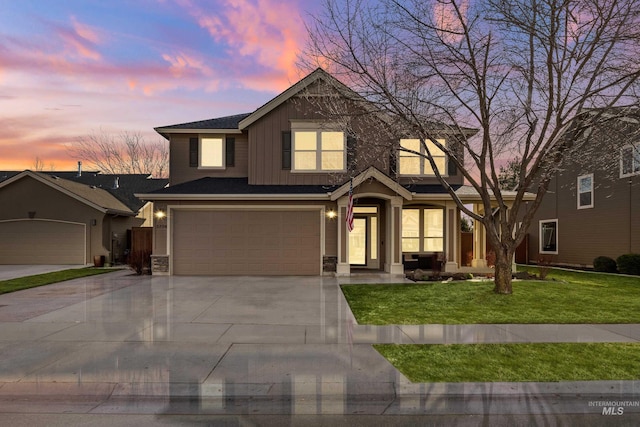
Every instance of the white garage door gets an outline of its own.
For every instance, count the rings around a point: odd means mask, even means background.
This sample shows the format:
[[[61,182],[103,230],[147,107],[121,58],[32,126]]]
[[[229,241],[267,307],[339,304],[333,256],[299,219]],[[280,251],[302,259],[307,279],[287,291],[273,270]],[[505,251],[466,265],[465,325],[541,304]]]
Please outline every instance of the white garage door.
[[[80,224],[46,220],[32,219],[34,220],[20,220],[0,221],[0,264],[31,264],[38,265],[59,264],[80,265],[85,264],[85,224]]]
[[[321,262],[320,249],[320,210],[293,211],[215,210],[175,210],[173,214],[172,231],[172,250],[173,274],[180,275],[319,275]]]

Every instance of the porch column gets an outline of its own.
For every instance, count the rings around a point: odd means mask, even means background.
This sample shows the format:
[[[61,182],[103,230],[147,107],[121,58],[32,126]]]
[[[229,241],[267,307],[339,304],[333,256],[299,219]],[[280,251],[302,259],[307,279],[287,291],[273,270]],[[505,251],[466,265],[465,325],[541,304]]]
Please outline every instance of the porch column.
[[[474,221],[474,226],[473,233],[474,237],[473,246],[473,254],[472,267],[483,268],[487,268],[486,257],[486,232],[483,224],[478,221]],[[482,213],[483,209],[481,205],[477,204],[474,204],[474,213]]]
[[[350,276],[350,266],[348,258],[349,241],[348,236],[348,232],[345,221],[348,202],[348,196],[344,196],[337,199],[338,209],[338,220],[337,257],[336,276]]]
[[[460,210],[454,202],[447,202],[445,210],[445,246],[444,251],[446,258],[446,262],[444,266],[444,272],[457,272],[460,264],[459,256],[460,258]]]
[[[392,197],[387,204],[388,208],[387,222],[388,238],[386,239],[387,243],[387,260],[388,272],[391,274],[404,275],[404,267],[402,263],[402,248],[401,244],[402,236],[402,215],[403,197]]]

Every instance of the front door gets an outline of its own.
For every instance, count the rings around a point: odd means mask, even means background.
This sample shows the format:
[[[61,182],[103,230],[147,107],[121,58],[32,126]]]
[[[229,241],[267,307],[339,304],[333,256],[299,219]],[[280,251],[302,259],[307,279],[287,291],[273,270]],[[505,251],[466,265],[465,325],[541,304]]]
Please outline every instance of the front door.
[[[356,267],[378,269],[380,264],[379,261],[379,247],[378,208],[374,206],[372,207],[354,207],[354,228],[349,234],[349,264]]]

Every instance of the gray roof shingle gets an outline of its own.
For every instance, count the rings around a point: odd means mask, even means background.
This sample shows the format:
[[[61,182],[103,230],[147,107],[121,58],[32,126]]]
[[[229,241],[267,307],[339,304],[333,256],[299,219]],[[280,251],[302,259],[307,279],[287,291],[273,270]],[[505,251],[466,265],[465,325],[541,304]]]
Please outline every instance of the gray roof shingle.
[[[179,184],[154,191],[146,194],[163,195],[205,195],[254,194],[323,194],[330,193],[340,187],[340,185],[250,185],[247,178],[218,178],[206,177],[200,179]],[[412,192],[423,194],[446,194],[445,189],[440,185],[421,185],[411,184],[402,186]],[[453,186],[456,190],[461,186]]]
[[[150,194],[162,195],[171,194],[181,194],[185,195],[196,194],[327,194],[339,186],[335,185],[331,186],[317,185],[252,185],[248,184],[248,178],[216,178],[207,177],[196,180],[187,182],[150,192]]]
[[[245,114],[240,114],[191,122],[157,127],[156,130],[168,130],[191,129],[238,129],[239,122],[250,115],[252,113],[243,113]]]
[[[57,177],[91,187],[91,186],[105,190],[116,198],[134,212],[138,212],[143,207],[146,202],[134,196],[137,193],[145,193],[154,191],[163,188],[168,184],[169,180],[165,179],[152,178],[147,174],[103,174],[93,171],[85,171],[79,176],[77,171],[49,171],[37,173],[51,177]],[[1,182],[23,172],[21,171],[0,171],[0,182]],[[118,188],[113,187],[117,176],[118,180]]]

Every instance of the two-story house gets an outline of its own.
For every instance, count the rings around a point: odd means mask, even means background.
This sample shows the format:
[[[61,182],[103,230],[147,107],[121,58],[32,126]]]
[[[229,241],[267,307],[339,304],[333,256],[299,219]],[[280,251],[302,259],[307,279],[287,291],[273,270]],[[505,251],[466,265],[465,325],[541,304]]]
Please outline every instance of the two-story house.
[[[573,154],[567,165],[555,174],[530,226],[529,235],[528,260],[533,263],[545,260],[554,264],[577,267],[592,267],[594,259],[599,256],[607,256],[614,259],[623,254],[640,252],[640,109],[636,106],[613,108],[605,111],[595,110],[586,114],[602,114],[597,123],[582,130],[589,138],[582,152]],[[576,126],[586,126],[576,118]],[[566,136],[571,138],[571,131],[570,127]]]
[[[406,268],[430,268],[437,260],[447,271],[460,271],[461,263],[459,209],[437,179],[428,160],[414,153],[396,150],[400,146],[420,152],[424,149],[418,139],[402,139],[390,144],[371,123],[357,123],[358,117],[352,115],[349,130],[334,116],[330,117],[315,106],[314,99],[327,95],[323,83],[338,84],[333,77],[319,68],[253,112],[156,128],[170,143],[170,187],[138,197],[154,202],[156,213],[154,228],[153,274],[198,275],[291,275],[350,274],[352,268],[382,271],[393,274],[403,274]],[[432,141],[426,141],[438,168],[465,203],[477,203],[481,199],[469,186],[463,186],[463,176]],[[485,243],[482,228],[477,226],[473,266],[485,267]],[[353,229],[349,231],[346,220],[351,193],[353,202]],[[379,154],[371,155],[376,147],[386,147]],[[439,143],[448,144],[444,133]]]

